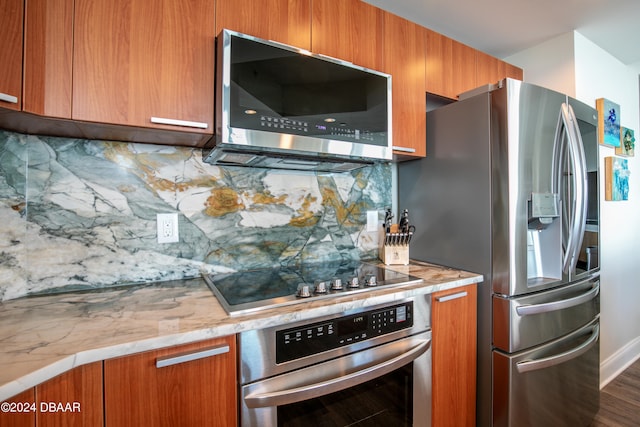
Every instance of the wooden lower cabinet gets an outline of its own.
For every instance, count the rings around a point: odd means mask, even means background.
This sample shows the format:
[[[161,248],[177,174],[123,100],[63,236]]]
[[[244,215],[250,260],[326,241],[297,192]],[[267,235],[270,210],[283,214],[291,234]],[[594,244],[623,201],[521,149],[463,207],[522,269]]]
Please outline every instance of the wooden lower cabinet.
[[[168,427],[213,426],[227,427],[237,425],[236,393],[236,351],[235,336],[230,336],[107,360],[104,363],[105,424],[109,427],[125,426],[129,427],[164,426]]]
[[[6,401],[20,412],[7,412],[3,410],[0,414],[0,427],[83,427],[87,426],[96,427],[103,426],[102,362],[96,362],[78,367],[55,377]]]
[[[477,285],[467,286],[439,292],[432,294],[432,427],[450,426],[454,427],[475,426],[476,418],[476,355],[477,339],[476,335],[477,321]]]
[[[36,415],[36,427],[66,427],[103,426],[103,401],[102,362],[95,362],[90,364],[81,366],[36,386],[35,391],[38,408]]]
[[[31,388],[7,400],[2,402],[3,407],[0,413],[0,427],[33,427],[35,424],[35,411],[31,410],[30,405],[35,403],[35,389]],[[29,408],[25,410],[25,405]]]

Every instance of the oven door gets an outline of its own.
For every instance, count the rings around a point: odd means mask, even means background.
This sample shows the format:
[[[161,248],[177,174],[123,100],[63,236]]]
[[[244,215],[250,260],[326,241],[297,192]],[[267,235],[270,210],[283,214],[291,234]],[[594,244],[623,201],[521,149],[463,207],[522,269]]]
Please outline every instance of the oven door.
[[[245,385],[241,390],[241,425],[246,427],[253,426],[305,426],[313,425],[334,426],[379,426],[383,425],[404,426],[431,426],[431,331],[422,333],[267,379]]]

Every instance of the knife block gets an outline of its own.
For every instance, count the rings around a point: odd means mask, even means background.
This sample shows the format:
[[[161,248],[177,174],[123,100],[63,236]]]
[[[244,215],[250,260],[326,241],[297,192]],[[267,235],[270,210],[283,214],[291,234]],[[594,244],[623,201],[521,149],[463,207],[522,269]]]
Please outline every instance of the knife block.
[[[379,234],[379,259],[386,265],[409,265],[409,244],[385,244],[386,234],[384,230],[381,230]]]

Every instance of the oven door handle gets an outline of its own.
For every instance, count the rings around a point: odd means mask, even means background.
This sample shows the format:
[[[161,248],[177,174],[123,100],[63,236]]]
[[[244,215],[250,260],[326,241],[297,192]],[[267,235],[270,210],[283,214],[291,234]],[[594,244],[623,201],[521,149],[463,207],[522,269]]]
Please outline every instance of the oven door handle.
[[[336,376],[331,379],[299,385],[295,387],[282,390],[266,391],[258,391],[249,394],[244,397],[245,404],[250,408],[273,407],[298,402],[325,395],[361,384],[391,372],[413,361],[430,349],[431,339],[418,340],[418,344],[392,358],[385,358],[363,369],[352,372],[345,375],[344,372],[336,372]],[[304,379],[306,368],[295,373],[299,378]],[[309,369],[321,369],[324,367],[314,366]],[[375,352],[375,348],[370,351]]]

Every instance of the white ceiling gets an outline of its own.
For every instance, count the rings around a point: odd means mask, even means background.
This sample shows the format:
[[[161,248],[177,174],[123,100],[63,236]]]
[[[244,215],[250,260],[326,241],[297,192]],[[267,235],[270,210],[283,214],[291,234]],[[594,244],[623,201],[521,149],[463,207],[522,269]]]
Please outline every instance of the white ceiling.
[[[403,17],[498,58],[504,58],[564,33],[575,30],[594,43],[610,53],[624,63],[640,70],[640,0],[430,0],[365,0],[366,2]]]

